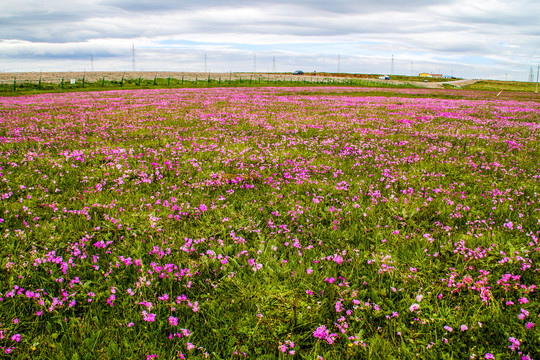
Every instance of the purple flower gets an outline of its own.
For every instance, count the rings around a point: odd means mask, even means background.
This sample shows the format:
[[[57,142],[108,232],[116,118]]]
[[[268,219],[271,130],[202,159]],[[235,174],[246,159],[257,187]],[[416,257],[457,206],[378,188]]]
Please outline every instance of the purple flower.
[[[156,315],[151,313],[149,313],[146,311],[142,311],[143,319],[145,321],[150,322],[154,322],[155,320]]]
[[[319,327],[314,331],[313,336],[317,338],[322,339],[326,338],[329,332],[328,331],[324,325],[323,325]]]
[[[16,342],[20,342],[21,338],[21,335],[20,334],[16,334],[12,336],[11,339],[12,340]]]
[[[178,324],[178,318],[171,316],[168,318],[170,325],[175,326],[179,325]]]

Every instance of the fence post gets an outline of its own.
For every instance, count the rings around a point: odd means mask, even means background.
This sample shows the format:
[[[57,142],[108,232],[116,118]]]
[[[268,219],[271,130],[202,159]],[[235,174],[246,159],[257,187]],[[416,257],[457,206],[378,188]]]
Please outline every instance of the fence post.
[[[171,85],[170,84],[170,74],[167,81],[167,86]]]
[[[61,88],[64,89],[64,79],[62,76],[61,81]]]
[[[123,87],[124,75],[123,75],[121,79],[121,83],[120,81],[121,87]]]
[[[137,85],[140,86],[141,78],[140,76],[138,79],[138,81]]]
[[[154,78],[153,85],[155,86],[157,82],[157,73]]]
[[[85,77],[83,74],[82,83],[82,88],[84,88]]]
[[[16,79],[14,76],[13,87],[13,91],[16,92]]]
[[[208,79],[207,82],[210,83],[210,75],[208,75]]]
[[[184,75],[182,75],[181,83],[183,86],[184,82]]]
[[[41,90],[41,78],[39,78],[38,89]]]
[[[104,87],[104,75],[102,78],[102,87]]]

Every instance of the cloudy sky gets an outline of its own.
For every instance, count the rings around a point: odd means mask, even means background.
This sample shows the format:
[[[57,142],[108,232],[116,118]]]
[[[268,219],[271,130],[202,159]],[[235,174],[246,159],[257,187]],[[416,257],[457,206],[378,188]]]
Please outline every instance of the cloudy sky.
[[[298,69],[313,71],[391,74],[393,65],[393,73],[409,75],[421,72],[435,72],[467,78],[509,79],[527,81],[533,65],[536,81],[536,67],[540,60],[540,0],[312,0],[23,0],[0,2],[0,72],[35,71],[99,71],[112,70],[129,71],[133,69],[133,46],[135,50],[135,69],[149,71],[205,71],[217,72],[240,71],[292,71]]]

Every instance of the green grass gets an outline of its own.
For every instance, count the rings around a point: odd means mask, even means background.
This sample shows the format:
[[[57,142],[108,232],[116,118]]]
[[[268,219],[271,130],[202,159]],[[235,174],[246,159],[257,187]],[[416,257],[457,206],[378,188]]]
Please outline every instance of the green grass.
[[[471,90],[494,91],[498,92],[504,89],[504,91],[510,91],[533,92],[536,90],[536,83],[526,82],[507,81],[485,80],[481,80],[471,85],[464,86],[463,89]]]
[[[160,359],[434,359],[481,359],[492,353],[498,360],[537,356],[540,347],[538,282],[540,201],[538,128],[540,105],[517,98],[474,97],[475,92],[414,89],[363,90],[340,87],[281,88],[245,87],[156,90],[147,90],[0,97],[0,204],[0,356],[27,359],[147,359],[155,354]],[[520,340],[519,350],[509,348],[513,338]]]
[[[398,85],[394,84],[384,83],[361,79],[337,79],[323,78],[317,81],[312,81],[303,77],[296,77],[289,80],[272,80],[262,77],[247,77],[243,79],[229,80],[228,78],[218,79],[209,79],[203,77],[196,80],[185,80],[173,78],[156,78],[155,82],[152,80],[126,79],[122,81],[113,81],[109,80],[92,82],[85,81],[84,86],[79,79],[76,84],[72,85],[65,81],[63,85],[60,83],[36,83],[24,82],[16,83],[14,92],[14,85],[5,83],[0,85],[0,94],[5,96],[22,95],[27,95],[41,93],[56,93],[90,91],[117,90],[151,89],[170,88],[202,88],[225,87],[257,87],[280,86],[284,87],[313,86],[347,86],[370,87],[393,88],[414,88],[414,86],[409,84]]]

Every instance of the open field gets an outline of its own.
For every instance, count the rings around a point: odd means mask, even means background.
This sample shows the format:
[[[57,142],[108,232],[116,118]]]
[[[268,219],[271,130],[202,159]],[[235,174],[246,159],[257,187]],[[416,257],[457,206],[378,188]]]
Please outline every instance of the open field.
[[[378,79],[379,75],[373,74],[317,73],[306,73],[300,76],[296,76],[289,73],[263,73],[235,72],[225,73],[165,72],[160,71],[152,72],[100,72],[52,72],[0,73],[0,85],[11,85],[14,81],[21,84],[48,84],[53,83],[58,84],[63,81],[68,84],[71,79],[75,79],[79,85],[83,79],[88,83],[131,81],[132,82],[151,81],[155,79],[181,79],[186,82],[210,80],[216,82],[236,82],[240,80],[256,82],[260,81],[289,83],[293,82],[312,83],[327,83],[332,82],[345,83],[349,80],[356,80],[365,83],[370,82],[376,84],[441,89],[448,85],[458,88],[475,83],[478,80],[442,79],[399,76],[392,77],[392,80],[384,80]]]
[[[540,337],[539,261],[540,257],[540,101],[530,94],[418,89],[364,89],[356,87],[230,88],[162,89],[44,94],[0,98],[0,350],[5,357],[57,359],[277,359],[539,359]]]

